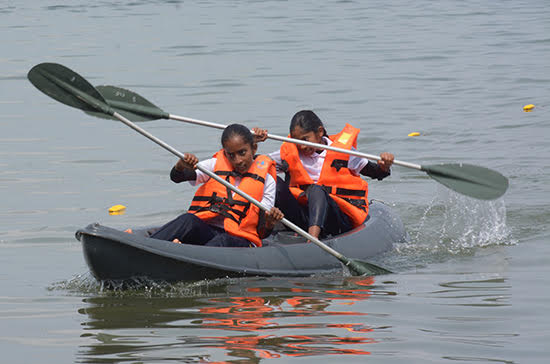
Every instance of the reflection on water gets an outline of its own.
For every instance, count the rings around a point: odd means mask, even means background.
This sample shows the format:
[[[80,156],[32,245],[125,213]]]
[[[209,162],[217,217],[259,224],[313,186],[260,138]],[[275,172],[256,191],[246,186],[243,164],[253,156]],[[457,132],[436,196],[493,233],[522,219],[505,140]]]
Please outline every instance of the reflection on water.
[[[193,283],[163,284],[143,281],[142,286],[129,289],[106,290],[89,275],[56,284],[51,290],[61,290],[83,298],[78,307],[82,330],[78,333],[71,332],[67,339],[77,340],[79,346],[76,361],[88,363],[141,362],[259,362],[264,359],[279,359],[285,362],[295,357],[301,358],[362,361],[367,354],[370,360],[384,358],[403,359],[402,353],[412,351],[415,358],[423,357],[426,343],[433,348],[445,348],[450,353],[459,353],[471,349],[470,361],[499,361],[503,356],[501,349],[511,347],[519,334],[518,327],[511,327],[508,322],[513,314],[512,295],[513,286],[505,274],[464,273],[448,274],[448,267],[438,274],[442,264],[432,266],[437,270],[429,274],[403,274],[381,277],[341,277],[329,276],[302,278],[254,278],[207,280]],[[487,267],[495,256],[491,254],[479,261]],[[399,277],[400,281],[381,280]]]
[[[368,355],[370,346],[377,342],[372,336],[374,330],[383,330],[388,327],[373,327],[369,323],[369,315],[361,310],[353,310],[355,304],[368,299],[373,295],[396,295],[374,285],[374,277],[347,277],[338,282],[301,279],[290,281],[274,279],[257,279],[237,281],[224,285],[214,285],[201,294],[188,297],[146,297],[131,293],[118,293],[84,299],[86,306],[78,311],[86,317],[83,336],[95,339],[93,344],[81,347],[79,360],[86,362],[110,362],[139,359],[145,361],[161,357],[165,360],[173,355],[172,350],[178,349],[179,354],[186,352],[185,360],[180,354],[177,361],[215,361],[226,356],[235,359],[257,362],[265,358],[275,358],[329,355]]]

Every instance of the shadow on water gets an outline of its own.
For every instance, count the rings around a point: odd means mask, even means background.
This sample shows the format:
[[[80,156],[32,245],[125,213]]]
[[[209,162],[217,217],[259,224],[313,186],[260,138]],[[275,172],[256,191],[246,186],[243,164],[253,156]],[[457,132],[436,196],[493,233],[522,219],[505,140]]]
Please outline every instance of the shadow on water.
[[[83,299],[84,307],[78,311],[84,318],[82,324],[84,333],[80,336],[90,338],[90,344],[81,346],[77,361],[89,363],[104,362],[171,360],[185,362],[211,362],[227,356],[231,358],[228,362],[258,362],[262,359],[335,355],[369,355],[371,346],[377,342],[373,337],[373,331],[385,331],[388,327],[377,327],[368,320],[371,316],[355,305],[374,296],[388,297],[396,294],[385,289],[389,283],[377,286],[373,277],[343,277],[339,279],[316,277],[307,279],[230,279],[182,284],[145,286],[141,289],[99,292],[97,296]]]

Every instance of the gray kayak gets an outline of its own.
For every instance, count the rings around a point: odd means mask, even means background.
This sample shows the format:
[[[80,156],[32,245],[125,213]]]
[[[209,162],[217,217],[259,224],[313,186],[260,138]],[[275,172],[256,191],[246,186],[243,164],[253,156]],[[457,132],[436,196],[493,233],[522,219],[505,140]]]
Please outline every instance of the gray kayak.
[[[179,244],[147,237],[154,228],[135,229],[133,234],[94,223],[76,232],[76,238],[82,242],[85,259],[93,275],[100,281],[135,281],[141,279],[170,282],[179,281],[191,281],[229,277],[262,276],[307,276],[337,272],[342,272],[343,267],[339,260],[325,252],[317,246],[288,231],[278,231],[263,241],[263,246],[259,248],[232,248],[210,247],[188,244]],[[391,250],[394,244],[406,241],[408,237],[401,220],[390,207],[379,201],[371,201],[369,209],[369,215],[364,224],[346,233],[322,240],[327,245],[351,259],[366,260],[384,252]]]

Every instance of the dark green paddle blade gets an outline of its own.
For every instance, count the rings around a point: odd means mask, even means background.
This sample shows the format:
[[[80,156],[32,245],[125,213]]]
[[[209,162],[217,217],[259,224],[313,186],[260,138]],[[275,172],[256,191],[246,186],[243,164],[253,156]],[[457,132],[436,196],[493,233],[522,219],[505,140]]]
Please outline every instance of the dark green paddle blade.
[[[85,79],[77,73],[62,65],[54,63],[42,63],[33,67],[28,73],[28,79],[34,86],[47,95],[60,102],[69,106],[80,109],[89,113],[100,113],[103,117],[105,113],[111,114],[112,112],[99,92]]]
[[[506,191],[508,187],[508,179],[501,174],[493,170],[483,167],[468,164],[459,163],[455,164],[444,164],[438,165],[422,166],[422,170],[428,173],[429,176],[451,189],[462,194],[478,199],[487,200],[492,200],[501,197]]]
[[[349,268],[351,275],[362,276],[369,276],[387,274],[391,274],[392,272],[384,268],[368,262],[355,260],[351,259],[347,259],[349,260],[344,264]]]
[[[158,107],[133,91],[114,86],[107,85],[105,86],[97,86],[96,88],[106,101],[116,112],[133,121],[149,121],[163,118],[168,119],[170,115]]]

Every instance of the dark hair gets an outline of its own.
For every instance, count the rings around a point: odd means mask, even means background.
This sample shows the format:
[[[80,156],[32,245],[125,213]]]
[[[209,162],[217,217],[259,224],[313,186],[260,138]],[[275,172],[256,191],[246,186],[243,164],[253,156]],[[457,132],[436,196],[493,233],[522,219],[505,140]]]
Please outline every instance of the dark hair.
[[[248,144],[252,147],[254,144],[254,138],[251,132],[248,128],[243,125],[239,124],[231,124],[225,128],[222,134],[221,139],[222,146],[224,146],[226,141],[235,136],[240,136],[244,142]]]
[[[319,127],[323,127],[324,132],[323,135],[327,136],[326,130],[322,122],[318,116],[314,112],[310,110],[301,110],[294,115],[291,120],[290,129],[291,134],[296,127],[300,127],[302,129],[306,132],[318,132]]]

